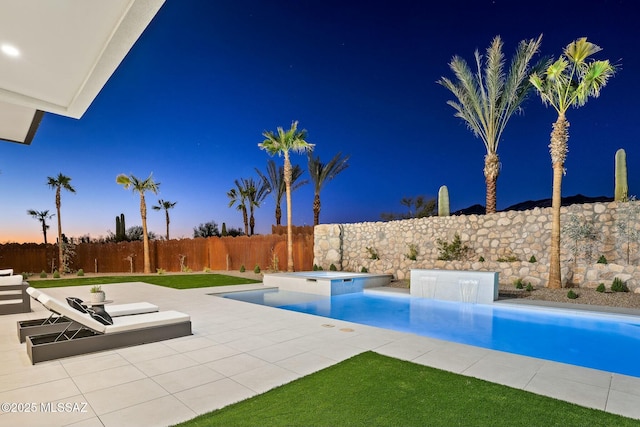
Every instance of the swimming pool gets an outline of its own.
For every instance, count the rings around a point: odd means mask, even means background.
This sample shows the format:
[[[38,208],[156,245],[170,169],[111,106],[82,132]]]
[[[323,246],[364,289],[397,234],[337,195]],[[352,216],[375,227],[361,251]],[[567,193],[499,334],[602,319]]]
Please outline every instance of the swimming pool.
[[[390,296],[367,292],[338,295],[331,297],[271,289],[222,294],[227,298],[373,326],[421,335],[475,346],[640,377],[640,364],[635,360],[640,351],[640,317],[591,313],[572,310],[517,306],[512,304],[469,304],[403,296]]]

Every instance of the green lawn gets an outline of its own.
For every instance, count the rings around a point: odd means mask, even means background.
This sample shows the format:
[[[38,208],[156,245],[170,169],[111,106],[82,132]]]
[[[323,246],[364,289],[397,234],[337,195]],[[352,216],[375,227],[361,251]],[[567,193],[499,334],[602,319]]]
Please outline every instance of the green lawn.
[[[178,289],[185,289],[220,286],[253,283],[260,283],[260,281],[239,277],[216,274],[176,274],[174,275],[151,275],[129,276],[109,276],[85,277],[53,279],[47,280],[27,279],[30,285],[36,288],[43,288],[58,287],[121,283],[126,282],[142,282]]]
[[[563,426],[639,426],[639,421],[520,390],[384,356],[371,352],[367,352],[333,366],[265,393],[183,423],[178,426],[366,426]]]

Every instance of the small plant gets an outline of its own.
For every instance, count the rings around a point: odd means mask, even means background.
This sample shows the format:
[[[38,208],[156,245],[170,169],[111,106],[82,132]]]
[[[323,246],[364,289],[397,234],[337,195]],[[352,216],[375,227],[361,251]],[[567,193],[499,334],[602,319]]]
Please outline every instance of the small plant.
[[[572,299],[576,299],[578,298],[578,294],[577,294],[571,289],[570,289],[567,294],[567,298]]]
[[[47,277],[47,273],[43,270],[42,270],[39,276],[41,278],[45,278]]]
[[[332,271],[337,271],[337,266],[336,268],[335,264],[332,263],[330,266],[329,270]]]
[[[239,270],[241,272],[245,272],[246,270],[244,264],[242,264]]]
[[[254,271],[255,274],[259,274],[261,271],[260,267],[258,267],[260,266],[256,264],[253,271]]]
[[[158,275],[163,275],[165,272],[165,270],[161,268],[157,268],[156,270]]]
[[[368,273],[368,269],[366,267],[362,267],[361,269],[361,273]]]
[[[380,260],[379,255],[377,251],[374,247],[366,247],[366,250],[369,254],[369,258],[373,260]]]
[[[318,271],[319,268],[318,265],[314,264],[312,268],[313,271]]]
[[[53,274],[53,278],[56,279],[60,278],[60,272],[59,274],[58,270],[54,270]]]
[[[90,293],[97,293],[102,292],[102,290],[101,285],[95,285],[90,288]]]
[[[515,262],[519,261],[519,258],[516,256],[512,254],[513,255],[508,255],[500,257],[496,260],[499,262]]]
[[[605,256],[603,255],[602,255],[598,258],[597,263],[600,264],[608,264],[608,262]]]
[[[529,263],[536,263],[537,261],[536,257],[533,255],[532,255],[529,260]]]
[[[613,280],[611,287],[611,291],[616,292],[629,292],[628,286],[620,278],[616,277]]]
[[[208,267],[204,267],[203,272],[206,273],[210,273],[212,270]]]
[[[482,256],[480,256],[478,260],[480,262],[485,262],[485,258]]]
[[[596,288],[596,291],[602,293],[604,293],[606,289],[604,283],[600,283]]]
[[[416,259],[417,261],[418,250],[417,245],[412,243],[412,244],[407,245],[409,246],[409,251],[405,256],[407,259],[415,261]]]
[[[77,276],[84,276],[84,271],[83,269],[79,269],[77,272]]]
[[[524,284],[523,279],[519,278],[514,281],[514,285],[516,289],[524,289]]]
[[[462,243],[460,235],[456,232],[453,239],[451,243],[439,238],[436,241],[438,248],[439,253],[438,260],[452,261],[453,260],[462,260],[466,259],[470,250],[469,246]]]
[[[529,282],[526,287],[526,291],[528,292],[532,292],[534,289],[534,288],[530,282]]]

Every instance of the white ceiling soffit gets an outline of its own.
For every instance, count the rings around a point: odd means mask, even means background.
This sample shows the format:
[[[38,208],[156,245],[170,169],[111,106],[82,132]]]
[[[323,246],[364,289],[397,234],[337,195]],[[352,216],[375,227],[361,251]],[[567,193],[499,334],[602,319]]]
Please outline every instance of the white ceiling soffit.
[[[165,0],[0,0],[0,97],[0,138],[29,144],[44,111],[78,119],[83,115],[97,95],[160,8]],[[14,57],[4,52],[6,46],[18,50]]]

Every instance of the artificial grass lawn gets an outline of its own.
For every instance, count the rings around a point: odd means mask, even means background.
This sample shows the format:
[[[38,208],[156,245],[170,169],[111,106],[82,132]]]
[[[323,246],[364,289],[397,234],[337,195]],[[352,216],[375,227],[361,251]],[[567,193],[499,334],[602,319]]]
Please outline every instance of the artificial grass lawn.
[[[366,352],[343,362],[260,395],[198,417],[178,425],[184,427],[227,426],[463,426],[638,426],[640,421],[584,407],[551,398],[473,378],[463,376],[370,352]]]
[[[119,276],[83,277],[64,279],[42,280],[36,280],[28,279],[29,284],[33,287],[38,288],[43,288],[73,286],[96,285],[130,282],[142,282],[177,289],[185,289],[243,284],[254,283],[260,283],[260,281],[239,277],[216,274],[185,274],[183,275],[151,275],[129,276]]]

